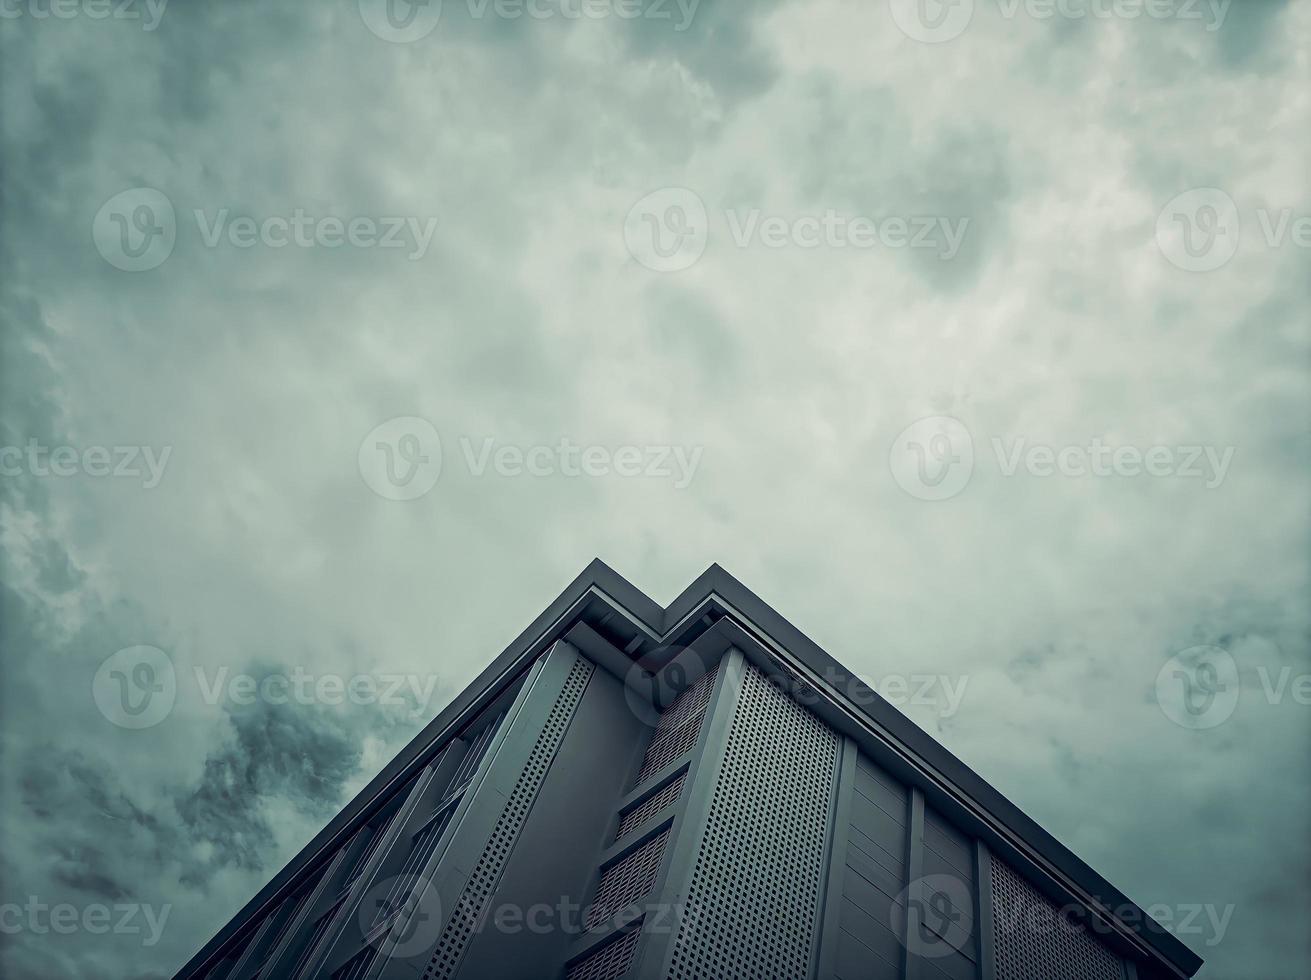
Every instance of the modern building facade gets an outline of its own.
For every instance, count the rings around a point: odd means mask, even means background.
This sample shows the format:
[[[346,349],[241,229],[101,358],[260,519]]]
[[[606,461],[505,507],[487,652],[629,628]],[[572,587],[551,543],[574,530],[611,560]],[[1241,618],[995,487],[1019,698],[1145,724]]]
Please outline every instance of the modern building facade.
[[[603,564],[595,561],[521,636],[177,974],[205,980],[466,980],[607,980],[727,978],[794,980],[1171,980],[1193,976],[1201,960],[930,737],[720,568],[713,566],[664,610]]]

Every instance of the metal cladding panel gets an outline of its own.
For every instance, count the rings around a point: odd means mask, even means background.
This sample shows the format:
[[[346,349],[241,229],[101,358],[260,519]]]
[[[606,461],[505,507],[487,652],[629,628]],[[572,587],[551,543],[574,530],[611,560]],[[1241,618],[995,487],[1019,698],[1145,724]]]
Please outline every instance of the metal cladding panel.
[[[758,670],[748,663],[729,733],[727,746],[689,884],[679,932],[673,945],[669,980],[751,977],[795,980],[809,976],[818,930],[818,907],[824,871],[827,830],[839,740],[829,728],[778,689]]]
[[[631,966],[640,937],[640,930],[635,929],[609,942],[582,960],[570,967],[566,975],[566,980],[613,980],[624,975]]]
[[[850,809],[842,816],[846,833],[844,863],[836,872],[841,876],[841,908],[826,910],[826,915],[838,915],[840,927],[834,939],[837,947],[833,975],[841,980],[892,980],[903,977],[904,945],[906,914],[904,897],[907,884],[906,858],[909,838],[909,793],[906,788],[861,754],[851,769]]]
[[[501,877],[503,871],[593,670],[591,663],[580,657],[572,666],[508,799],[437,943],[434,954],[423,974],[424,980],[448,980],[455,975]]]
[[[645,825],[648,819],[676,801],[680,796],[686,780],[686,773],[683,773],[624,813],[615,835],[615,841],[623,840],[627,835]]]
[[[996,961],[996,980],[1125,980],[1121,960],[1083,927],[1062,915],[1059,908],[1004,862],[994,857],[992,863],[993,943]]]
[[[714,686],[716,671],[712,669],[693,685],[682,692],[660,715],[649,743],[636,783],[638,786],[692,748],[696,743]]]
[[[912,975],[926,980],[977,980],[980,974],[976,920],[977,890],[972,841],[926,805],[919,839],[912,844],[917,848],[919,876],[907,892],[911,907],[910,921],[913,926],[911,949]]]
[[[593,899],[586,916],[585,925],[590,928],[604,922],[650,892],[656,880],[668,836],[666,829],[606,868],[602,874]]]

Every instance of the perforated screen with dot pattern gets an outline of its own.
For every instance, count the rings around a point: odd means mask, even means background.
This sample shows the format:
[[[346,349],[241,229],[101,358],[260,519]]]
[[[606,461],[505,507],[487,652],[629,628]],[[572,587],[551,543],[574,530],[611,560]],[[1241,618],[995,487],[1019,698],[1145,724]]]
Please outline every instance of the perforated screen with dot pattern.
[[[716,670],[711,670],[693,685],[680,693],[658,719],[645,755],[637,783],[642,783],[689,750],[695,745],[714,685]]]
[[[649,818],[678,799],[686,779],[685,772],[632,808],[623,815],[615,837],[616,841],[621,840],[630,833],[645,824]]]
[[[565,980],[613,980],[623,975],[631,964],[640,935],[639,930],[634,929],[605,945],[568,969]]]
[[[993,856],[992,864],[993,939],[997,980],[1124,980],[1120,959],[1080,925],[1062,916],[1057,906],[1005,863]]]
[[[792,980],[809,975],[838,740],[829,728],[778,689],[755,666],[747,665],[710,811],[696,859],[669,972],[670,980],[716,977]]]
[[[593,669],[588,661],[580,659],[573,664],[484,848],[436,945],[433,956],[423,974],[424,980],[448,980],[453,977],[486,906],[498,885],[501,874],[558,748]]]
[[[660,833],[605,869],[601,876],[595,895],[588,909],[585,923],[588,929],[606,920],[648,894],[656,878],[668,835],[667,830]]]

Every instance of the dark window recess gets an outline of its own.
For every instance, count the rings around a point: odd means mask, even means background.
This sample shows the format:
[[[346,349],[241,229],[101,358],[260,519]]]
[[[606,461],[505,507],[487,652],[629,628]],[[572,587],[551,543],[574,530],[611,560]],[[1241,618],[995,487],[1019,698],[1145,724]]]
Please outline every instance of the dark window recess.
[[[472,778],[479,764],[490,746],[506,715],[506,710],[502,709],[477,735],[473,736],[468,749],[450,783],[451,791],[458,790]]]
[[[395,877],[393,884],[386,898],[380,900],[371,928],[379,924],[402,909],[420,880],[428,862],[440,841],[443,832],[450,821],[455,809],[454,805],[448,805],[442,813],[413,835],[410,850],[402,867]]]
[[[373,963],[377,952],[374,947],[367,947],[332,974],[332,980],[362,980]]]
[[[296,963],[289,976],[297,977],[316,954],[342,902],[339,896],[316,921],[313,931],[307,944],[303,949]]]

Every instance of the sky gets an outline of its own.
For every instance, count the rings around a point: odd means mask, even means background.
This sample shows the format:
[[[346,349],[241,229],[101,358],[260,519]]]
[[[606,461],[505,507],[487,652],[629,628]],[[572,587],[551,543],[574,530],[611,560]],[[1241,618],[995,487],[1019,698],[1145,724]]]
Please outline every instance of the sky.
[[[1203,956],[1205,980],[1293,980],[1311,975],[1311,672],[1308,491],[1311,4],[1270,0],[869,0],[531,0],[343,0],[306,4],[5,0],[0,7],[0,531],[4,552],[0,713],[0,973],[12,978],[167,978],[596,556],[664,604],[717,561],[910,716]]]

